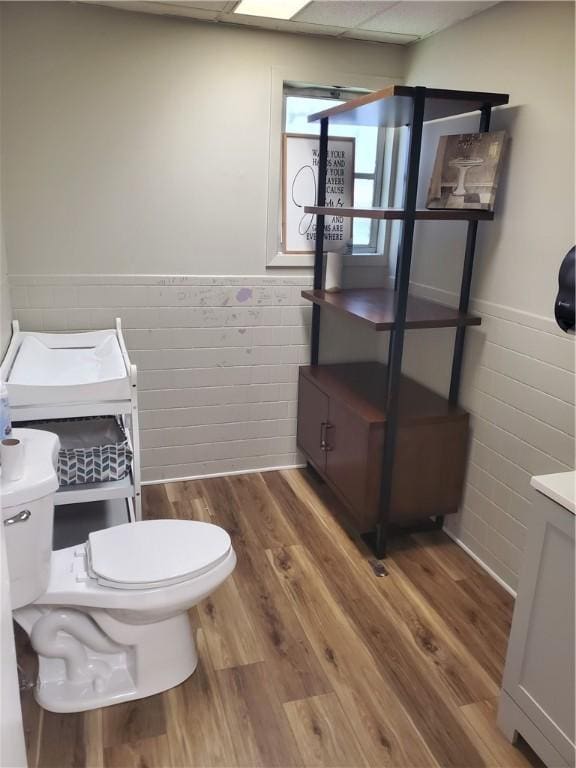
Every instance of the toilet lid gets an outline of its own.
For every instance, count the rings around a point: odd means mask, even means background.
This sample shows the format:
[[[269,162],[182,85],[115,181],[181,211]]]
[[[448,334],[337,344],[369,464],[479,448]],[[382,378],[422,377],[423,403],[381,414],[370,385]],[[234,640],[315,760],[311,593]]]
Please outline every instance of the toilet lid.
[[[145,521],[125,524],[91,533],[86,546],[89,569],[100,584],[113,588],[124,589],[140,589],[160,587],[181,582],[200,575],[209,570],[225,559],[231,549],[231,539],[227,532],[218,526],[202,522],[170,519]]]

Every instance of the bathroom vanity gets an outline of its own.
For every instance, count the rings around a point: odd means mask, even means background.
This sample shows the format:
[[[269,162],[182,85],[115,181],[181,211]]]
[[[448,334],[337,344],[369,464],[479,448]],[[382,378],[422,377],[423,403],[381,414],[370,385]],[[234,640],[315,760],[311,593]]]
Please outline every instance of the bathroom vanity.
[[[513,743],[519,734],[526,740],[549,768],[575,765],[575,696],[574,691],[575,669],[575,535],[576,515],[575,492],[576,472],[532,477],[533,507],[508,649],[498,719],[499,727]]]

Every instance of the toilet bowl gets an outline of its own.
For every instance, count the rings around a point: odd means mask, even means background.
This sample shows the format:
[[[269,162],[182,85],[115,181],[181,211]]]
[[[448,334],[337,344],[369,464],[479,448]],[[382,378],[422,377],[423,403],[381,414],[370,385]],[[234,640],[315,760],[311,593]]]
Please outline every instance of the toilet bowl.
[[[33,430],[15,430],[26,445],[28,469],[18,489],[2,482],[2,516],[4,521],[14,618],[28,634],[40,661],[35,696],[42,707],[55,712],[76,712],[148,696],[178,685],[194,672],[197,662],[195,641],[187,610],[211,594],[231,574],[237,561],[228,533],[217,526],[201,522],[169,519],[144,521],[117,526],[90,534],[85,544],[51,552],[54,483],[49,482],[51,466],[54,472],[54,434]]]

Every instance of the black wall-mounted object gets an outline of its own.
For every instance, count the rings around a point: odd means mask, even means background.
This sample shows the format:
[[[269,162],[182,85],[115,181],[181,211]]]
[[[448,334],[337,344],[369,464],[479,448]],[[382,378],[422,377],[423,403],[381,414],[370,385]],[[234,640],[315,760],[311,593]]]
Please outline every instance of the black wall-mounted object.
[[[560,267],[558,276],[559,288],[554,308],[556,321],[561,329],[567,332],[575,330],[575,295],[576,287],[575,282],[576,260],[576,247],[573,247],[566,255],[563,260]]]

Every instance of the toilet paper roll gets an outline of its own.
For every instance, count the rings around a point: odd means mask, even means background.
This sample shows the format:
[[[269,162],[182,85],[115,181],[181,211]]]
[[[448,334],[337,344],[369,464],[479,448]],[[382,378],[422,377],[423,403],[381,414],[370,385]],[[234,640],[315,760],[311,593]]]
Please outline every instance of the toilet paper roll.
[[[21,479],[24,473],[24,443],[18,439],[14,438],[5,438],[0,443],[0,460],[2,472],[2,480],[5,482],[15,481]]]
[[[333,292],[341,291],[342,285],[343,253],[333,252],[328,252],[325,256],[325,280],[324,287],[326,291]]]

